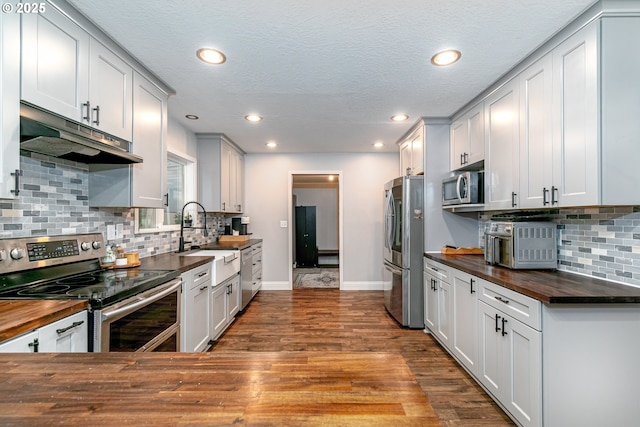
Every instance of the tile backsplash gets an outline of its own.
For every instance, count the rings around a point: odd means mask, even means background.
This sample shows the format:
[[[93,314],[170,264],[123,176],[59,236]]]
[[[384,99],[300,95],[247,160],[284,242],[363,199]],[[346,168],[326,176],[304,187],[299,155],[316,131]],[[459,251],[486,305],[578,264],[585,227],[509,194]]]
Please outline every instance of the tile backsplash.
[[[127,250],[136,250],[143,257],[177,250],[178,245],[179,231],[169,231],[153,233],[135,233],[135,217],[133,208],[92,208],[88,206],[88,169],[86,164],[78,163],[33,153],[21,156],[21,167],[23,173],[20,197],[14,200],[0,199],[0,238],[62,235],[69,234],[103,232],[106,242],[106,225],[123,224],[124,238],[107,242],[120,245]],[[191,240],[195,244],[204,244],[215,240],[218,228],[218,222],[225,220],[208,213],[207,218],[209,237],[205,238],[200,231],[185,230],[186,240]]]
[[[640,287],[640,206],[623,206],[618,207],[567,208],[549,211],[552,221],[556,223],[558,228],[558,270],[578,273]],[[480,215],[479,228],[480,243],[484,244],[482,238],[485,226],[494,212],[485,212]]]

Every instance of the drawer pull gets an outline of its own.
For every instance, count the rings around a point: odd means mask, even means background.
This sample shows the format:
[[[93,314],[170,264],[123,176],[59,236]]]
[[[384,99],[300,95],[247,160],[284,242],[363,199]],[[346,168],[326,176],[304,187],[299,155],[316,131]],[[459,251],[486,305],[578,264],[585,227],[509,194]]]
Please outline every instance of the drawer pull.
[[[207,271],[203,271],[205,272],[201,272],[200,275],[199,273],[197,277],[200,278],[207,275],[208,273]]]
[[[205,285],[205,286],[200,287],[199,290],[202,291],[207,289],[209,287]]]
[[[69,330],[77,327],[83,324],[85,322],[83,321],[76,321],[78,322],[74,322],[69,326],[65,328],[57,329],[56,330],[57,334],[61,334]]]
[[[507,300],[499,296],[496,296],[495,299],[505,304],[509,304],[509,300]]]

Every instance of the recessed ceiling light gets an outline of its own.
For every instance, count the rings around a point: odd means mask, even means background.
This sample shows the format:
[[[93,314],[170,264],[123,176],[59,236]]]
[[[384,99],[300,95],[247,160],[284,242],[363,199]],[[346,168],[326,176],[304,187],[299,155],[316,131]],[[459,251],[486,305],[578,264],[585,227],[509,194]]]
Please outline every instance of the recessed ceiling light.
[[[391,120],[394,121],[404,121],[408,119],[410,117],[406,114],[398,114],[391,116]]]
[[[247,121],[254,122],[259,122],[263,120],[263,117],[259,116],[261,115],[253,114],[249,114],[244,117]]]
[[[377,142],[373,144],[373,147],[377,149],[379,149],[383,147],[385,145],[381,142]]]
[[[197,120],[200,118],[196,115],[190,114],[186,114],[188,115],[185,115],[185,119],[186,118],[190,120]]]
[[[270,141],[265,144],[267,147],[272,149],[277,147],[277,143],[273,141]]]
[[[209,48],[200,48],[196,53],[197,57],[204,62],[211,64],[223,64],[226,60],[226,56],[221,52],[215,49]]]
[[[435,54],[431,59],[431,64],[438,66],[445,66],[450,65],[458,61],[461,56],[461,52],[457,50],[445,50]]]

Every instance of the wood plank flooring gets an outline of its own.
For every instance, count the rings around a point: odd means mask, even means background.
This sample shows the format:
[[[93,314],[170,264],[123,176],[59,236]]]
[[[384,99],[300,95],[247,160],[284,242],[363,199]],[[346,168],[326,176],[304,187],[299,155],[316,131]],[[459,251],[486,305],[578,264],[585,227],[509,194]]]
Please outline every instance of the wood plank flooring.
[[[332,289],[298,289],[291,291],[261,291],[212,348],[215,354],[246,352],[303,352],[307,354],[321,355],[326,352],[373,353],[382,356],[392,354],[400,355],[410,369],[437,416],[436,422],[417,425],[470,426],[488,426],[497,427],[514,425],[506,415],[475,382],[442,348],[432,337],[419,330],[411,330],[400,327],[387,313],[383,306],[383,296],[381,291],[343,291]],[[368,423],[365,419],[350,425],[370,425],[374,422],[372,417]],[[311,405],[314,394],[306,396],[305,405]],[[393,384],[394,376],[389,375],[388,381]],[[322,405],[313,407],[322,413]],[[336,425],[327,418],[326,425]]]

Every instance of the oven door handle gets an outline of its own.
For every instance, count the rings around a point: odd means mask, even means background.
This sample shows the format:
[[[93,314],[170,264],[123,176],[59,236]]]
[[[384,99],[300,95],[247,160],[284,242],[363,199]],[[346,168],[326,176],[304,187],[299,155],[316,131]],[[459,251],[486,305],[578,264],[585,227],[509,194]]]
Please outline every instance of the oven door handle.
[[[102,313],[102,322],[108,321],[112,318],[120,316],[121,314],[125,314],[129,312],[132,312],[144,306],[163,298],[168,295],[174,292],[182,286],[182,281],[178,280],[176,283],[166,289],[151,295],[136,302],[114,310]]]

